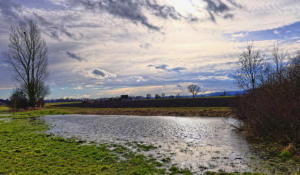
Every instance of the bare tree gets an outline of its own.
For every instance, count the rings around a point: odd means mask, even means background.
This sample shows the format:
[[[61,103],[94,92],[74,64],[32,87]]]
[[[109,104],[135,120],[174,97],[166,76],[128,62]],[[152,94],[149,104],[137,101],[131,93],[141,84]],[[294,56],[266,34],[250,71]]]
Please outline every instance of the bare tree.
[[[238,71],[237,74],[236,78],[239,86],[244,89],[255,89],[259,84],[259,78],[263,69],[264,62],[264,58],[260,52],[261,51],[255,51],[252,43],[247,46],[247,50],[243,52],[240,56],[239,61],[240,66]]]
[[[288,77],[292,82],[296,83],[297,86],[300,90],[300,50],[294,58],[293,58],[288,66],[288,70],[287,68],[288,73]]]
[[[200,91],[201,90],[199,86],[194,84],[192,84],[187,87],[187,88],[190,93],[192,93],[193,97],[195,97]]]
[[[274,44],[273,55],[273,60],[275,67],[275,76],[277,80],[278,78],[279,82],[280,83],[281,83],[284,75],[285,65],[286,67],[285,62],[288,58],[288,53],[286,52],[281,52],[280,53],[279,48],[277,43]]]
[[[44,84],[45,79],[47,76],[47,69],[48,65],[47,50],[46,42],[41,38],[41,33],[38,28],[37,24],[32,21],[28,21],[28,22],[17,25],[11,26],[10,32],[8,49],[7,56],[7,62],[11,67],[15,74],[15,78],[19,81],[27,96],[30,106],[34,107],[39,99],[44,97],[46,95],[47,88]]]

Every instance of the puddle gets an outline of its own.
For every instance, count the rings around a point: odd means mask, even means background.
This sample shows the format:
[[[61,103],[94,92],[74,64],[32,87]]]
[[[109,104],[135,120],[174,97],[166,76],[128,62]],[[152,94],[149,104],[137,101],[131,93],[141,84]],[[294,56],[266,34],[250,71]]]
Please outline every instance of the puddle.
[[[10,122],[12,119],[10,118],[0,118],[0,121]]]
[[[10,114],[0,114],[0,117],[10,117],[12,115]]]

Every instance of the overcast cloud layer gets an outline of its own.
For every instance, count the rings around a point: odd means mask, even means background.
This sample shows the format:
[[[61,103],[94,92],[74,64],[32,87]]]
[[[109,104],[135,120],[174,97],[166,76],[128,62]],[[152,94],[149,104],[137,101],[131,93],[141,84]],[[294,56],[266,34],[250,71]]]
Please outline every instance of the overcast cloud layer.
[[[9,26],[32,19],[37,22],[47,43],[49,52],[49,67],[50,75],[47,83],[50,87],[52,92],[49,98],[71,97],[76,98],[88,97],[93,98],[117,96],[122,94],[137,95],[144,95],[148,93],[164,93],[168,95],[187,94],[186,86],[192,83],[196,83],[202,87],[204,93],[219,91],[239,90],[233,80],[238,57],[249,41],[253,40],[255,46],[269,54],[274,42],[278,41],[280,47],[287,50],[292,54],[300,49],[300,0],[294,0],[154,0],[16,0],[0,0],[0,52],[7,51]],[[18,85],[12,78],[12,74],[0,55],[0,98],[7,98],[12,90]]]

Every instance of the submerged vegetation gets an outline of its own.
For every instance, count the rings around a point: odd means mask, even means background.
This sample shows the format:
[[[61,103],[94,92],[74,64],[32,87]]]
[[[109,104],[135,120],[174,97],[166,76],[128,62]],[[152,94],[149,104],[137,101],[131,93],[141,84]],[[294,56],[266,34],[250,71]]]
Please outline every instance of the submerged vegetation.
[[[237,173],[239,172],[233,173],[219,172],[206,172],[205,175],[265,175],[262,173],[251,173],[247,172],[243,173]]]

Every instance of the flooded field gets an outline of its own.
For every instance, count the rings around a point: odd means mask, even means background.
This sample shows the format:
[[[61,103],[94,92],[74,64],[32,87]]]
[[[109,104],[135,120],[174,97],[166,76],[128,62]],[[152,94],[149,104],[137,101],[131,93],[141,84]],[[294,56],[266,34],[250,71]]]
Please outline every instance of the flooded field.
[[[0,117],[7,117],[11,116],[11,114],[0,114]]]
[[[81,140],[110,143],[119,143],[124,144],[132,142],[136,142],[154,146],[158,148],[144,154],[150,154],[158,159],[171,158],[170,164],[177,164],[178,167],[190,169],[194,174],[200,174],[204,171],[210,170],[215,171],[223,170],[232,172],[237,171],[241,172],[246,171],[251,171],[249,164],[249,157],[251,156],[248,145],[243,136],[234,131],[233,125],[239,125],[236,120],[229,118],[210,118],[178,117],[168,117],[118,116],[75,115],[63,115],[61,116],[48,116],[44,118],[51,128],[48,132],[65,137],[75,137]]]

